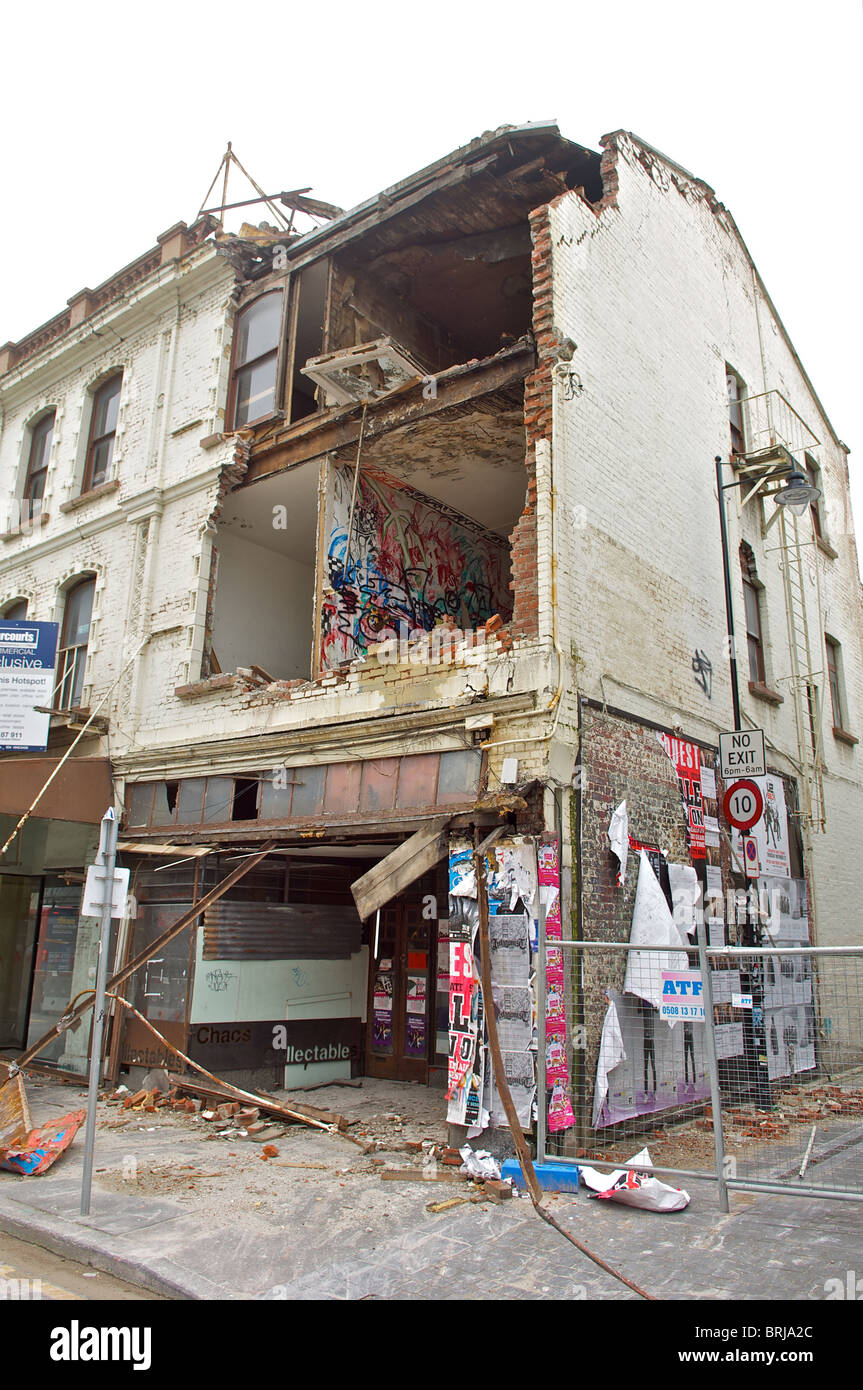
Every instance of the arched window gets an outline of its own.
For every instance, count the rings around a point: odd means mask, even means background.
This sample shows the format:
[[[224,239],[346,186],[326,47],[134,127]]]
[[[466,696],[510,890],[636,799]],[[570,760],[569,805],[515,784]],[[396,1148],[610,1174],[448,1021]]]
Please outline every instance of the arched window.
[[[230,407],[228,412],[229,428],[237,429],[272,414],[276,406],[277,371],[282,314],[283,292],[279,290],[261,296],[238,314],[235,323]]]
[[[104,382],[95,392],[93,398],[87,454],[81,492],[86,493],[108,481],[112,464],[118,418],[119,404],[123,375],[121,370]]]
[[[66,597],[58,658],[57,680],[57,707],[63,709],[77,708],[81,704],[95,586],[95,579],[90,577],[80,581],[69,590]]]
[[[55,414],[53,410],[43,416],[31,427],[27,471],[21,500],[30,503],[30,516],[37,516],[41,510],[55,422]]]
[[[2,616],[4,621],[25,621],[27,617],[28,604],[26,599],[17,601],[10,605],[4,612]]]

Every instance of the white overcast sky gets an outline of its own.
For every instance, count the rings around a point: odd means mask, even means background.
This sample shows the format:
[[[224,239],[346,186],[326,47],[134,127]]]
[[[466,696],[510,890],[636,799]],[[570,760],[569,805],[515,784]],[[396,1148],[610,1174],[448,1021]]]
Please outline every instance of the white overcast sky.
[[[311,185],[316,196],[347,208],[495,126],[556,117],[564,135],[594,149],[603,132],[629,128],[710,184],[732,213],[839,436],[848,444],[859,547],[863,550],[863,409],[860,401],[862,0],[651,0],[566,0],[544,5],[525,2],[419,4],[337,0],[317,4],[171,3],[49,3],[4,8],[0,22],[0,66],[6,127],[0,180],[0,343],[17,339],[59,311],[78,289],[95,286],[155,242],[156,234],[196,214],[228,140],[266,192]]]

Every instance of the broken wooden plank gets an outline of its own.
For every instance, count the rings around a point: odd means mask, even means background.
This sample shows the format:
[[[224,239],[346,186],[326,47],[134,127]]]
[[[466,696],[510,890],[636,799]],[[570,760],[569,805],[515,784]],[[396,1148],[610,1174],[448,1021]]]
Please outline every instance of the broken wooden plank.
[[[423,1182],[427,1183],[444,1182],[453,1182],[464,1183],[472,1180],[468,1174],[463,1174],[458,1171],[443,1172],[420,1168],[386,1168],[381,1170],[380,1177],[386,1181]]]
[[[32,1121],[22,1075],[19,1073],[10,1079],[7,1070],[4,1066],[0,1075],[0,1150],[16,1146],[24,1141],[33,1128]]]
[[[360,919],[365,920],[435,865],[448,851],[448,827],[450,816],[436,817],[376,864],[350,886]]]
[[[295,1120],[299,1117],[312,1120],[323,1125],[334,1125],[343,1133],[348,1127],[347,1118],[338,1113],[292,1101],[289,1105],[270,1096],[256,1092],[243,1092],[249,1096],[254,1095],[254,1102],[262,1112],[284,1119]],[[198,1081],[178,1074],[169,1073],[169,1081],[172,1087],[188,1091],[195,1095],[225,1101],[234,1100],[239,1090],[227,1082],[216,1084]]]

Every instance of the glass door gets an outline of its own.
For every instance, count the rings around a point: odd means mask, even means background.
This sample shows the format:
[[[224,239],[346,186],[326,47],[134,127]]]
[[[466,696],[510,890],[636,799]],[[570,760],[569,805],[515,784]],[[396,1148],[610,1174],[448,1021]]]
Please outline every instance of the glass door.
[[[371,941],[373,957],[371,963],[366,1055],[366,1075],[388,1079],[426,1082],[428,1078],[430,975],[430,941],[432,922],[422,916],[422,898],[414,895],[395,899],[381,909],[379,926],[372,925]]]
[[[0,878],[0,1047],[23,1047],[25,1043],[31,983],[41,890],[41,879],[37,877],[3,874]]]

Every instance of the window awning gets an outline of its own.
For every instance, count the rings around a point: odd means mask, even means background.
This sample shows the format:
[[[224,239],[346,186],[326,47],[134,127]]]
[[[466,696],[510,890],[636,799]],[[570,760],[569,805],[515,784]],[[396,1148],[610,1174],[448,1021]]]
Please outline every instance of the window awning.
[[[79,758],[71,757],[63,766],[32,811],[34,818],[93,824],[99,824],[109,806],[113,806],[114,798],[110,761],[104,758]],[[23,758],[14,756],[0,760],[0,814],[22,816],[28,809],[60,762],[60,757]]]

